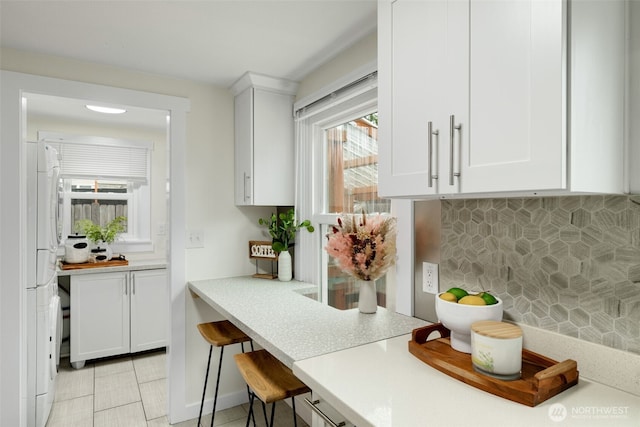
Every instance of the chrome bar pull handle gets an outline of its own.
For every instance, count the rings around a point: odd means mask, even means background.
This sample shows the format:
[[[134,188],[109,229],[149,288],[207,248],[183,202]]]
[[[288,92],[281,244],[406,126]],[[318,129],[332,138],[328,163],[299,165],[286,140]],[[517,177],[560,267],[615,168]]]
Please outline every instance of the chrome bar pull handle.
[[[134,295],[135,295],[136,282],[135,273],[131,273],[131,278],[130,276],[131,284],[131,294]]]
[[[434,131],[432,121],[429,121],[428,124],[428,180],[428,186],[429,188],[433,187],[433,179],[439,179],[437,174],[434,175],[432,171],[433,167],[433,135],[439,135],[439,131],[437,130]]]
[[[312,401],[305,397],[304,399],[305,401],[315,413],[319,415],[325,422],[332,427],[342,427],[346,425],[346,422],[342,421],[338,423],[336,423],[332,420],[323,412],[316,406],[321,401],[317,400]]]
[[[454,143],[454,135],[456,130],[461,131],[461,124],[455,125],[455,116],[450,114],[450,148],[449,171],[449,185],[454,185],[454,177],[460,177],[460,172],[454,172],[454,158],[455,154]]]
[[[246,201],[250,201],[251,197],[250,191],[247,191],[247,185],[248,183],[250,187],[251,180],[251,176],[245,172],[243,173],[244,177],[244,197]]]

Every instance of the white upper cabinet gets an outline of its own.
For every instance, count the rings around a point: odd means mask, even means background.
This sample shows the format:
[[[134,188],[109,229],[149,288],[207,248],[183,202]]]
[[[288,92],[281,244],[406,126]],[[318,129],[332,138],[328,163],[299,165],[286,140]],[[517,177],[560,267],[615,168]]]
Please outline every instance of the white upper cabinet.
[[[294,95],[297,89],[297,83],[252,73],[246,73],[230,88],[235,96],[235,205],[285,206],[294,205],[294,174],[295,170],[293,109]]]
[[[379,3],[379,111],[380,119],[379,194],[384,197],[449,197],[493,194],[565,194],[573,192],[625,193],[624,157],[625,6],[623,1],[573,1],[568,8],[567,1],[508,1],[384,0]]]

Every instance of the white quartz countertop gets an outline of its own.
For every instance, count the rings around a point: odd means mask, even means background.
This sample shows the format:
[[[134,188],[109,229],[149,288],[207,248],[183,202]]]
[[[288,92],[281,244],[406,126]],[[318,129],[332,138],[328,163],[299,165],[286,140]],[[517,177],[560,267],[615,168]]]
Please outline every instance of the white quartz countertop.
[[[285,282],[248,277],[203,280],[189,282],[189,288],[210,305],[242,330],[261,346],[270,352],[288,366],[292,368],[293,362],[409,333],[414,329],[429,324],[422,320],[398,314],[379,307],[376,314],[361,314],[357,309],[341,310],[322,304],[306,296],[317,292],[317,286],[297,281]]]
[[[416,427],[421,426],[452,427],[485,426],[489,427],[592,426],[640,426],[640,397],[582,378],[577,385],[532,408],[482,391],[450,377],[422,362],[408,351],[409,334],[295,362],[292,372],[351,422],[359,427],[369,426],[384,427]]]
[[[129,260],[128,265],[124,266],[110,266],[89,268],[77,269],[63,270],[60,268],[57,269],[57,276],[66,276],[101,273],[109,272],[150,270],[155,269],[163,269],[167,267],[166,261],[162,260]]]

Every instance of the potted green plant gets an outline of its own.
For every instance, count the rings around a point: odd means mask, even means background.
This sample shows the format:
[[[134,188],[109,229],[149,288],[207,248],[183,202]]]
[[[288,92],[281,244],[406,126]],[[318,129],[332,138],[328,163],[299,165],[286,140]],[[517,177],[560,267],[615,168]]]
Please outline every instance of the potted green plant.
[[[101,242],[106,250],[108,259],[111,259],[111,250],[109,245],[113,243],[118,234],[124,231],[127,218],[123,216],[118,216],[108,223],[103,227],[94,223],[89,219],[79,220],[75,225],[75,229],[85,234],[90,241],[100,246]]]
[[[306,220],[299,222],[296,221],[294,209],[290,209],[285,212],[281,212],[278,216],[273,212],[270,217],[265,219],[261,218],[258,220],[259,224],[267,227],[269,234],[272,238],[272,248],[278,255],[278,278],[282,281],[288,281],[292,279],[291,264],[291,257],[288,250],[293,244],[295,237],[297,231],[303,228],[310,232],[315,230],[310,221]]]

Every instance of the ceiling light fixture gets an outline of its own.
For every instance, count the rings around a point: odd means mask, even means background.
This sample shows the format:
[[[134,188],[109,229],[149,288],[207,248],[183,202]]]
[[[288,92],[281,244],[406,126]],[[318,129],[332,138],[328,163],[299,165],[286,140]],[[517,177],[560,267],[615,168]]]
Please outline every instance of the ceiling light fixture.
[[[118,108],[108,107],[93,105],[86,105],[86,108],[93,111],[102,113],[111,114],[121,114],[126,112],[127,110],[122,108]]]

